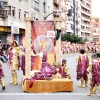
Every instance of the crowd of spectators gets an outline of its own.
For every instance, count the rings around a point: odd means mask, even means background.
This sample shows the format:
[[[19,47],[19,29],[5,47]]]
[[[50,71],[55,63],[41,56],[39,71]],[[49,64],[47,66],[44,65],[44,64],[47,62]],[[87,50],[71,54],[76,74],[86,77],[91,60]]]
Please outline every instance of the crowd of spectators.
[[[8,58],[8,52],[10,45],[8,43],[4,42],[3,43],[0,39],[0,60],[5,63],[7,62]]]

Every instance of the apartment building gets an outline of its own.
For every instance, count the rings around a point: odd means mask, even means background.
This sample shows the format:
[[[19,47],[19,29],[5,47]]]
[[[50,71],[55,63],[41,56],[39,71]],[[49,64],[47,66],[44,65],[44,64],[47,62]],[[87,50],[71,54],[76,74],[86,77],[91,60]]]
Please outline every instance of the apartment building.
[[[74,22],[72,21],[74,21],[73,17],[74,19],[74,15],[73,11],[74,7],[73,0],[67,0],[66,4],[67,10],[67,23],[66,24],[67,28],[66,32],[72,34],[74,33]]]
[[[91,12],[92,0],[77,0],[74,2],[74,6],[76,6],[74,11],[75,15],[75,21],[74,19],[75,25],[77,27],[74,27],[75,31],[75,34],[80,37],[84,39],[92,40],[91,39],[91,23],[90,25],[91,21]]]
[[[66,0],[53,0],[53,7],[54,5],[53,15],[54,19],[57,18],[61,18],[61,29],[62,33],[65,33],[67,29],[66,25],[67,17],[67,11],[66,4]],[[61,12],[62,13],[57,13],[57,12]]]
[[[31,12],[31,16],[33,19],[34,20],[44,20],[44,19],[47,20],[53,20],[53,14],[52,14],[49,16],[48,17],[46,16],[48,15],[51,13],[53,13],[53,0],[31,0],[31,9],[30,7]],[[47,19],[44,18],[46,17],[48,18],[45,18]]]
[[[91,20],[91,32],[92,42],[100,42],[100,18],[96,17],[92,17]]]
[[[20,39],[23,35],[24,33],[25,35],[25,23],[24,18],[29,16],[29,7],[28,9],[29,2],[27,0],[21,1],[23,0],[12,0],[14,1],[10,0],[0,0],[0,5],[1,3],[0,10],[0,39],[5,42],[6,42],[6,38],[10,36],[12,31],[12,30],[14,27],[14,30],[16,30],[16,33],[13,33],[16,40],[19,41]],[[13,27],[13,28],[12,29],[11,26]]]
[[[10,36],[12,31],[11,28],[12,25],[17,31],[18,32],[14,33],[14,36],[17,41],[21,41],[20,40],[23,35],[25,35],[25,17],[30,17],[34,20],[44,20],[44,19],[48,14],[53,12],[53,0],[0,0],[0,38],[2,41],[6,41],[6,38]],[[51,15],[47,17],[47,20],[53,20],[53,15]]]

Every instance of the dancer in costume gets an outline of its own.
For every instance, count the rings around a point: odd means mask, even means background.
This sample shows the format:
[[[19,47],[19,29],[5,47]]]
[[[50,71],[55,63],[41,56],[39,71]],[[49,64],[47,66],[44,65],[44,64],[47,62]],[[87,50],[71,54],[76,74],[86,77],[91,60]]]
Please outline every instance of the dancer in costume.
[[[80,50],[80,54],[76,60],[77,62],[76,70],[77,76],[77,80],[81,80],[81,85],[78,87],[83,88],[86,86],[87,88],[88,84],[88,73],[87,69],[89,64],[89,60],[87,54],[86,56],[85,51],[86,50],[82,49]],[[85,81],[85,85],[84,87],[84,83]]]
[[[97,65],[99,66],[98,69],[97,73],[98,71],[97,76],[97,80],[98,84],[94,86],[93,91],[94,95],[95,94],[97,89],[98,89],[100,93],[100,54],[98,53],[96,53],[97,57],[97,60],[99,64]],[[92,82],[92,78],[91,79],[91,84]],[[92,74],[90,75],[92,76]],[[91,68],[92,70],[92,67]]]
[[[8,37],[10,38],[7,38],[8,43],[9,41],[10,46],[8,55],[9,59],[8,57],[8,63],[9,69],[11,69],[12,78],[12,82],[9,84],[15,85],[19,84],[17,82],[17,74],[16,70],[19,70],[19,55],[20,49],[16,40],[15,42],[12,37]]]
[[[100,80],[100,74],[99,76],[100,71],[99,62],[97,58],[97,54],[93,54],[91,57],[92,61],[92,69],[91,67],[92,78],[90,86],[90,93],[89,91],[88,96],[93,96],[94,90],[97,91],[95,90],[96,88],[100,83],[99,84]]]
[[[0,59],[0,81],[2,88],[3,91],[5,89],[4,78],[3,80],[4,76],[4,75],[2,67],[2,61]]]
[[[66,78],[71,79],[69,68],[68,68],[66,59],[63,59],[62,61],[62,65],[58,68],[60,68],[60,72],[59,73],[61,74],[62,78]]]

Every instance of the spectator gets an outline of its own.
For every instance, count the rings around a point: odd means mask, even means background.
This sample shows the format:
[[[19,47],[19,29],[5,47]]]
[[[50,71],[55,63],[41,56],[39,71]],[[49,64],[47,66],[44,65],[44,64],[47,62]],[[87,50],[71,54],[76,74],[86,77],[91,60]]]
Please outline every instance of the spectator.
[[[7,62],[5,58],[4,57],[4,51],[3,53],[2,49],[0,49],[0,60],[4,62],[5,64]]]

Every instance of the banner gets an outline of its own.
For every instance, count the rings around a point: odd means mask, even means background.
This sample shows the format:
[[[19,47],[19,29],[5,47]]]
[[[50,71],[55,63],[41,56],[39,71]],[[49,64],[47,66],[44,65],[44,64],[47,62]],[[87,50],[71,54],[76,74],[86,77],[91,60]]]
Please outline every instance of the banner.
[[[32,43],[34,47],[36,52],[39,53],[42,51],[46,51],[48,54],[48,63],[53,64],[54,60],[54,37],[47,37],[47,32],[50,31],[54,31],[54,22],[52,21],[33,21],[32,24]]]
[[[19,29],[18,25],[12,25],[11,28],[11,32],[14,34],[19,34]]]

